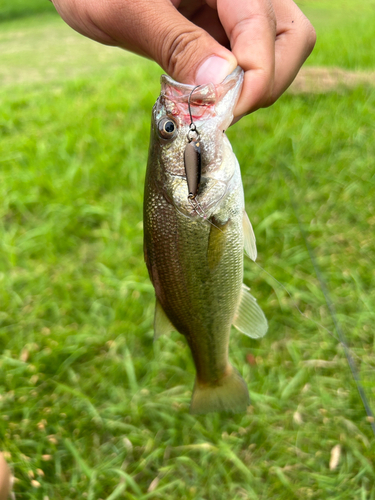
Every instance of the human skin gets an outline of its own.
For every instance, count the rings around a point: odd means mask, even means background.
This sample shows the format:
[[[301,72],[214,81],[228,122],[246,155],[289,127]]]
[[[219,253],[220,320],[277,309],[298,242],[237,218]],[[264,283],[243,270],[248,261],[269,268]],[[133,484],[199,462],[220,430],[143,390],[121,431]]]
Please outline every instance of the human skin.
[[[10,476],[9,469],[5,460],[1,452],[0,453],[0,500],[5,500],[9,497],[8,496],[10,484]]]
[[[313,49],[316,37],[312,25],[292,0],[73,0],[52,0],[61,17],[76,31],[103,44],[117,46],[154,60],[177,82],[199,85],[207,82],[219,83],[239,64],[245,71],[244,86],[234,113],[235,121],[244,115],[274,103],[293,81],[300,68]]]

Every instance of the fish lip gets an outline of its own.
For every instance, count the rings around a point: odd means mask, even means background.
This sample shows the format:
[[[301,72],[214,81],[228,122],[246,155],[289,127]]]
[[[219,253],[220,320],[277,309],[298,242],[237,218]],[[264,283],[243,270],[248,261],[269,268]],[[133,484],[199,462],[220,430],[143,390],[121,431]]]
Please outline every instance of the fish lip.
[[[161,93],[159,97],[159,103],[165,103],[167,108],[173,109],[172,114],[179,115],[181,121],[184,125],[188,125],[192,122],[199,126],[199,122],[203,123],[208,119],[216,115],[218,105],[229,90],[236,86],[242,86],[244,71],[238,66],[233,72],[224,79],[222,83],[218,84],[209,83],[198,86],[190,84],[185,84],[177,82],[167,75],[161,75]]]
[[[166,86],[172,87],[181,93],[181,97],[186,98],[186,102],[192,90],[198,86],[191,84],[186,84],[180,83],[172,79],[169,75],[162,74],[160,80],[163,91]],[[244,72],[240,66],[237,66],[234,71],[225,78],[221,83],[216,85],[212,83],[208,82],[209,83],[201,85],[197,88],[207,87],[206,86],[212,85],[216,87],[227,85],[230,81],[236,82],[241,72]]]

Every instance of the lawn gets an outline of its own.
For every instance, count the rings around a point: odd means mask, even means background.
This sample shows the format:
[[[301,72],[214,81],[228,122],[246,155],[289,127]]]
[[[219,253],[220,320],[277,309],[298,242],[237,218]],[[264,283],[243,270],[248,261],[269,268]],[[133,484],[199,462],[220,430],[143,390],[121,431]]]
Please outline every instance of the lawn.
[[[256,342],[232,330],[230,357],[249,385],[252,403],[245,415],[213,414],[195,417],[188,413],[195,370],[185,341],[177,332],[153,344],[154,293],[143,259],[142,201],[151,109],[159,92],[160,69],[153,63],[112,48],[100,46],[73,33],[53,12],[49,3],[35,2],[32,6],[0,1],[0,366],[0,444],[14,472],[16,499],[44,500],[187,499],[191,500],[304,499],[375,500],[375,440],[305,243],[312,248],[373,409],[375,405],[375,315],[375,210],[374,139],[375,87],[364,85],[329,93],[285,95],[272,107],[241,120],[228,133],[242,169],[247,210],[257,235],[259,268],[246,259],[245,279],[270,321],[267,337]],[[300,2],[318,29],[318,45],[308,64],[366,70],[375,69],[373,1],[353,9],[354,2],[323,1]],[[335,452],[339,454],[337,464],[329,464]]]

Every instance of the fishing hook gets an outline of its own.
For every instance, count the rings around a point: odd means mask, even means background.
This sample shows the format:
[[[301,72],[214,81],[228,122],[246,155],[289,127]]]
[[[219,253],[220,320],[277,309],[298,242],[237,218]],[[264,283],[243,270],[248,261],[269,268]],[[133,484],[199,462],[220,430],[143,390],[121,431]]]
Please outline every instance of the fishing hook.
[[[191,110],[191,98],[194,91],[202,85],[197,85],[199,86],[195,86],[190,93],[188,99],[188,109],[190,118],[190,122],[189,129],[187,136],[189,143],[194,139],[189,136],[190,132],[195,132],[197,135],[197,140],[199,137],[199,133],[193,120]]]

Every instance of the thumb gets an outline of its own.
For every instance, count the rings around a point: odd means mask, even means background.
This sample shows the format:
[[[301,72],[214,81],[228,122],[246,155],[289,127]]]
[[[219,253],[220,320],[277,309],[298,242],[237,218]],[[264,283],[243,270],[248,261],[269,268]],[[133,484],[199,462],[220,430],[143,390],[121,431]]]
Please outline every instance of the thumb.
[[[104,2],[100,0],[84,0],[78,3],[73,0],[53,0],[61,16],[75,29],[83,34],[100,42],[121,47],[125,49],[153,59],[174,79],[182,83],[201,84],[210,82],[219,83],[237,67],[237,60],[231,52],[219,43],[204,30],[191,22],[180,13],[169,0],[108,0]]]

